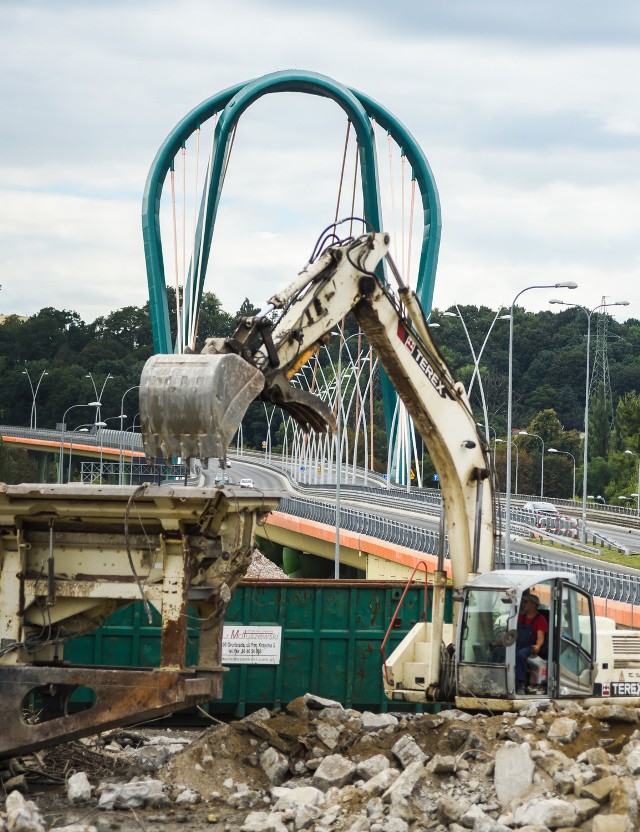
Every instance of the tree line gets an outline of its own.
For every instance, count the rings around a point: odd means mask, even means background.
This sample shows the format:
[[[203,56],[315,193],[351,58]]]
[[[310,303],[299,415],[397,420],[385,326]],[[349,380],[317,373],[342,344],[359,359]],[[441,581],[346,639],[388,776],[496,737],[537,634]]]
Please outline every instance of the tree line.
[[[84,407],[101,392],[101,417],[111,428],[120,428],[120,412],[127,414],[123,426],[132,430],[138,417],[137,392],[124,393],[138,384],[143,364],[153,351],[149,303],[141,307],[126,306],[88,324],[74,311],[45,308],[25,319],[9,315],[0,327],[0,423],[28,426],[35,414],[38,427],[56,427],[67,411],[66,423],[70,431],[94,419],[93,411]],[[586,364],[586,316],[579,308],[531,313],[517,307],[514,318],[512,422],[516,433],[512,477],[514,481],[516,458],[519,493],[539,494],[544,467],[544,494],[550,498],[572,496],[575,459],[576,496],[581,496]],[[632,318],[621,324],[609,317],[606,347],[612,400],[606,398],[607,389],[597,378],[590,405],[588,493],[614,503],[637,492],[638,455],[640,446],[640,322]],[[490,429],[490,446],[502,488],[505,480],[509,323],[488,307],[458,306],[470,340],[459,317],[451,317],[434,308],[430,319],[433,338],[455,376],[469,388],[475,370],[469,340],[477,354],[493,324],[480,360],[480,374]],[[198,349],[207,336],[231,336],[241,315],[255,314],[257,308],[247,298],[236,313],[227,313],[215,294],[205,292],[200,310]],[[273,449],[278,450],[284,439],[284,419],[277,409],[268,423],[271,407],[255,401],[243,421],[244,446],[260,449],[270,429]],[[379,373],[373,383],[373,469],[386,471],[387,453]],[[14,481],[33,464],[5,448],[0,450],[0,480]],[[318,358],[328,378],[332,374],[330,359],[337,363],[340,339],[334,337]],[[477,377],[469,394],[477,421],[485,422]],[[429,481],[433,472],[428,456],[420,454],[425,481]],[[354,319],[346,318],[344,338],[358,332]],[[592,368],[596,339],[596,315],[592,316]],[[33,415],[32,384],[40,383]],[[173,290],[168,288],[170,309],[175,309]],[[355,438],[354,426],[348,424],[345,429]],[[366,349],[366,338],[357,341]],[[549,447],[561,453],[548,454]]]

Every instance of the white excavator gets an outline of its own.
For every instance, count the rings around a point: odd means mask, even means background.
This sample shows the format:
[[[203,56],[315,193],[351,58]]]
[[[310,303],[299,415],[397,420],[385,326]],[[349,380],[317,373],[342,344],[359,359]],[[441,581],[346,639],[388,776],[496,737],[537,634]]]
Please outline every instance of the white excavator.
[[[389,254],[389,236],[383,233],[371,233],[328,246],[285,290],[273,295],[265,312],[242,320],[232,338],[207,340],[201,354],[157,355],[148,360],[142,375],[140,395],[141,428],[147,457],[218,459],[224,469],[227,448],[250,402],[258,396],[287,410],[305,430],[324,430],[335,423],[331,410],[316,397],[291,385],[289,381],[320,347],[349,312],[354,315],[425,442],[439,476],[447,525],[455,606],[452,624],[444,624],[444,603],[447,580],[442,556],[434,574],[430,622],[419,622],[383,664],[384,688],[389,699],[414,702],[447,701],[469,709],[514,710],[536,696],[610,702],[612,697],[640,698],[640,633],[618,629],[611,619],[594,616],[594,599],[565,572],[493,570],[496,539],[496,516],[489,454],[479,434],[463,385],[455,381],[432,339],[417,296],[404,283]],[[523,595],[533,593],[548,624],[542,648],[526,662],[526,680],[516,678],[517,629]],[[395,288],[386,280],[385,271],[394,275]]]

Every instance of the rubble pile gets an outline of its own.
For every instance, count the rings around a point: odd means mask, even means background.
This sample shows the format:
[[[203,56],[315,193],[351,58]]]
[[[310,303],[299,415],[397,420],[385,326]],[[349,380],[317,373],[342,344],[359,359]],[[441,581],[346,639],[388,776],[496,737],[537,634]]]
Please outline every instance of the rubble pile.
[[[251,560],[245,578],[250,580],[265,579],[273,580],[276,579],[286,579],[288,576],[280,567],[263,554],[257,548],[252,551]]]
[[[485,832],[631,832],[640,828],[640,734],[637,709],[611,703],[585,708],[570,702],[532,701],[518,713],[499,715],[468,714],[454,709],[435,714],[360,712],[309,694],[290,703],[284,711],[259,711],[230,724],[220,723],[202,732],[194,742],[170,732],[143,740],[144,732],[121,732],[120,741],[96,739],[94,747],[122,761],[122,775],[96,780],[79,771],[67,779],[64,823],[49,816],[32,794],[28,800],[16,790],[8,795],[0,824],[1,832],[35,832],[73,825],[73,832],[90,832],[104,828],[108,813],[133,813],[144,829],[171,829],[175,823],[218,832]]]

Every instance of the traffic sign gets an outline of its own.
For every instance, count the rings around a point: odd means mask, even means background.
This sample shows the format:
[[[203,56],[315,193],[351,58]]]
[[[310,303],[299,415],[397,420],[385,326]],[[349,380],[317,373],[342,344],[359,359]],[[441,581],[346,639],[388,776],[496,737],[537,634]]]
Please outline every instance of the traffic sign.
[[[435,482],[439,482],[439,475],[437,474],[433,474],[433,481]]]

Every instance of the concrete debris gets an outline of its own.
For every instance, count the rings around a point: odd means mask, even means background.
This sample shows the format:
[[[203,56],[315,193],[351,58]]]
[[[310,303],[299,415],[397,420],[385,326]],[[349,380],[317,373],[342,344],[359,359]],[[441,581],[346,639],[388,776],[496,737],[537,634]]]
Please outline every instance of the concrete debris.
[[[135,779],[130,782],[122,784],[100,783],[95,791],[99,795],[98,806],[101,810],[110,811],[117,809],[136,809],[144,807],[157,808],[169,804],[169,799],[164,790],[164,782],[157,779],[139,780]]]
[[[352,780],[356,770],[355,764],[340,755],[336,754],[324,758],[312,777],[314,785],[324,792],[333,787],[341,788]]]
[[[176,805],[188,805],[192,806],[200,802],[200,795],[195,791],[189,788],[185,788],[176,796],[174,801]]]
[[[35,803],[31,801],[27,801],[18,790],[9,793],[6,799],[5,805],[6,819],[6,826],[9,832],[45,832],[45,827],[43,823],[42,817]]]
[[[578,724],[576,720],[568,717],[561,717],[553,722],[549,729],[548,736],[549,740],[565,744],[571,742],[576,738],[578,731]]]
[[[381,772],[390,768],[390,763],[386,756],[382,754],[378,754],[358,763],[356,768],[357,776],[363,780],[368,781]]]
[[[71,804],[75,804],[88,802],[91,798],[92,790],[87,774],[81,771],[74,774],[67,780],[67,798]]]
[[[282,783],[289,769],[289,763],[287,757],[271,747],[267,747],[260,756],[260,764],[270,783],[274,785],[278,785]]]
[[[423,752],[411,735],[405,734],[398,740],[392,748],[392,752],[404,769],[407,768],[411,763],[416,762],[424,763],[428,759],[428,755]]]
[[[72,832],[108,832],[109,811],[135,811],[140,822],[163,824],[166,832],[175,832],[179,823],[216,832],[505,832],[630,832],[639,828],[640,735],[637,709],[612,704],[583,708],[574,703],[532,702],[517,714],[472,715],[453,710],[432,714],[358,712],[335,701],[307,694],[280,711],[263,708],[240,720],[217,724],[191,737],[185,732],[139,730],[93,738],[93,748],[110,761],[116,760],[115,775],[97,777],[81,770],[66,780],[66,818],[55,817],[59,828],[66,822]],[[16,789],[10,793],[0,817],[0,832],[49,832],[39,797],[30,802]],[[154,776],[145,775],[152,749],[165,760]]]
[[[310,693],[306,693],[302,698],[306,706],[311,709],[318,710],[329,708],[344,710],[343,706],[340,702],[320,697]]]
[[[508,743],[496,749],[495,753],[494,784],[497,799],[501,806],[506,806],[513,800],[523,794],[532,786],[535,764],[531,756],[531,750],[529,744],[513,745]]]
[[[385,713],[375,714],[366,710],[361,716],[361,721],[362,729],[365,731],[375,732],[388,727],[397,725],[398,719],[392,714]]]

